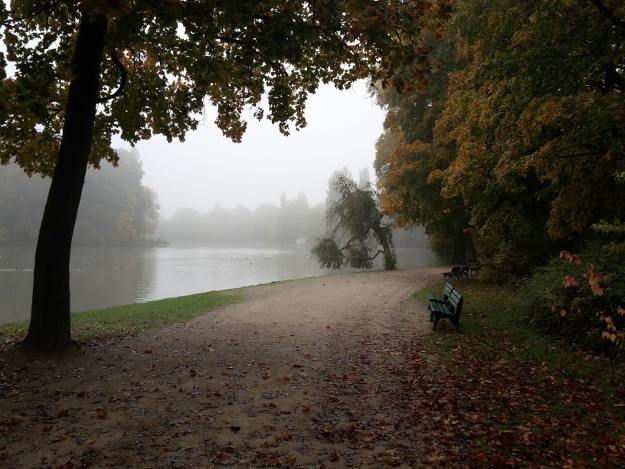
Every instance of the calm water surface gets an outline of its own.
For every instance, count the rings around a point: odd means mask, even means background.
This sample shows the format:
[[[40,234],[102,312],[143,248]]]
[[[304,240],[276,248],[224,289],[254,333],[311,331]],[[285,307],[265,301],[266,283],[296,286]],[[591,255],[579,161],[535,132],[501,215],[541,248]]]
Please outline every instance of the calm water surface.
[[[162,247],[73,247],[71,267],[72,311],[81,311],[117,305],[141,302],[214,290],[219,290],[289,279],[325,275],[333,272],[320,269],[310,257],[309,246],[257,247],[189,246],[185,247],[170,246]],[[28,318],[32,285],[34,249],[25,247],[0,247],[0,324]],[[436,264],[435,256],[428,249],[397,249],[400,268]]]

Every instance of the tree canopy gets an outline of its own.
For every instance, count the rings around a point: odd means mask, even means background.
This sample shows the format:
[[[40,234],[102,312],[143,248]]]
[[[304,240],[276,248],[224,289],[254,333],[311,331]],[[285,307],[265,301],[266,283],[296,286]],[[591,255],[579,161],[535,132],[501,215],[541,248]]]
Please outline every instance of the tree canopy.
[[[251,107],[256,118],[268,117],[285,134],[305,126],[304,110],[307,94],[315,92],[320,82],[332,82],[340,88],[349,86],[352,81],[370,75],[382,77],[393,65],[410,59],[414,41],[408,41],[408,33],[420,30],[420,14],[430,3],[423,1],[374,2],[358,0],[342,2],[323,0],[309,2],[240,0],[232,2],[211,1],[128,1],[86,0],[82,1],[20,0],[0,7],[6,53],[1,54],[0,162],[15,161],[29,173],[52,174],[62,134],[69,83],[72,78],[72,54],[81,15],[105,17],[107,22],[97,110],[90,163],[97,166],[101,159],[116,161],[118,157],[110,145],[112,135],[118,134],[131,144],[159,133],[169,139],[183,139],[188,131],[196,128],[206,105],[215,105],[218,113],[215,123],[227,137],[239,142],[246,128],[243,111]]]
[[[426,83],[416,80],[409,93],[381,97],[388,110],[386,130],[378,145],[378,169],[383,209],[405,223],[423,223],[432,233],[450,237],[461,228],[471,235],[481,258],[498,278],[522,274],[541,262],[557,248],[573,246],[594,235],[593,225],[603,220],[623,219],[623,204],[608,203],[625,195],[615,176],[623,171],[625,151],[625,29],[618,19],[625,17],[623,2],[605,1],[534,0],[526,2],[483,0],[458,0],[443,36],[433,42],[431,56],[440,66]],[[440,222],[457,224],[451,230]]]

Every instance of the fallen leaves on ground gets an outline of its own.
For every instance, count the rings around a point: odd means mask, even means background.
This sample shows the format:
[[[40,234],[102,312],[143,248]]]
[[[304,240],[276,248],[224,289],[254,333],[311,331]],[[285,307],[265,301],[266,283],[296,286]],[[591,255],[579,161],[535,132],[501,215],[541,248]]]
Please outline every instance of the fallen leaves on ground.
[[[513,352],[513,345],[500,340],[497,349],[483,358],[476,352],[484,348],[479,338],[467,336],[453,352],[450,358],[433,361],[432,365],[425,365],[422,352],[418,352],[420,344],[416,341],[410,359],[414,364],[402,380],[402,392],[413,397],[399,425],[414,426],[421,430],[428,455],[423,461],[435,465],[474,466],[490,465],[502,467],[539,466],[582,466],[616,467],[621,465],[625,455],[625,416],[621,407],[624,396],[622,383],[614,382],[614,395],[609,399],[602,395],[600,387],[589,378],[562,372],[555,373],[544,364],[521,358]]]
[[[3,395],[15,401],[11,412],[0,421],[0,434],[8,443],[30,434],[40,434],[40,444],[59,445],[56,459],[40,459],[42,465],[72,464],[76,467],[112,467],[142,461],[161,461],[174,468],[197,464],[266,467],[305,467],[313,463],[320,467],[414,467],[422,466],[455,467],[585,466],[608,467],[620,466],[625,457],[625,394],[617,381],[609,399],[592,377],[553,371],[546,364],[523,359],[514,346],[499,337],[485,354],[484,337],[454,335],[425,339],[417,334],[404,334],[399,326],[391,332],[371,332],[346,340],[338,332],[323,349],[298,355],[276,355],[278,348],[252,359],[244,347],[202,355],[179,351],[162,355],[126,352],[134,368],[112,354],[98,361],[106,371],[119,371],[120,362],[129,369],[117,379],[110,375],[86,391],[69,386],[60,390],[61,372],[52,364],[45,380],[26,368],[0,369]],[[226,377],[215,379],[206,365],[217,356],[215,370],[227,369]],[[0,462],[9,460],[10,446],[0,445]],[[100,440],[93,429],[108,435],[120,434],[114,441]],[[443,353],[446,337],[455,337],[453,350]],[[78,367],[72,371],[79,378],[83,372]]]

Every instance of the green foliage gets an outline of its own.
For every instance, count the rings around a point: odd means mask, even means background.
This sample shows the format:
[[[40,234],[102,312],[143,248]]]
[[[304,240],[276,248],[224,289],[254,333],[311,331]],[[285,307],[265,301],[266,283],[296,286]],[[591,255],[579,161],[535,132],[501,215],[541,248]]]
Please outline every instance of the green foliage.
[[[400,223],[421,223],[433,237],[453,239],[453,233],[469,230],[487,275],[498,282],[524,275],[544,261],[557,245],[574,244],[593,235],[592,228],[604,232],[618,230],[624,217],[623,205],[605,202],[625,198],[625,189],[614,176],[625,171],[625,74],[625,29],[617,19],[625,17],[625,5],[615,0],[602,2],[613,18],[591,1],[541,0],[528,2],[488,0],[459,0],[445,33],[433,41],[430,56],[440,64],[425,86],[400,69],[396,73],[414,85],[398,94],[383,92],[381,100],[388,110],[385,131],[378,144],[377,166],[383,211],[397,216]],[[613,249],[623,249],[616,242]]]
[[[107,23],[105,57],[100,74],[101,97],[115,96],[98,104],[90,163],[97,166],[102,159],[116,162],[117,156],[110,146],[114,134],[131,143],[159,134],[168,140],[185,138],[187,132],[198,127],[206,103],[214,104],[218,113],[215,123],[227,137],[239,142],[246,128],[244,111],[249,108],[256,119],[268,118],[284,135],[305,125],[304,109],[308,94],[315,92],[320,82],[333,82],[338,88],[347,88],[355,80],[371,75],[376,79],[386,79],[390,71],[401,64],[410,64],[417,73],[424,73],[430,65],[427,59],[417,64],[412,59],[421,44],[419,32],[437,28],[438,17],[424,17],[424,8],[430,4],[424,0],[376,2],[363,0],[299,2],[289,0],[224,2],[213,0],[190,2],[145,0],[61,2],[49,0],[20,0],[0,9],[6,52],[0,53],[0,141],[0,165],[13,161],[30,173],[52,174],[64,123],[64,112],[72,73],[71,62],[77,26],[83,13],[96,17],[105,16]]]
[[[625,225],[617,216],[610,221],[602,219],[597,223],[591,225],[591,229],[605,242],[605,247],[608,251],[621,256],[625,253]],[[616,183],[621,186],[625,185],[625,172],[617,172],[614,176]]]
[[[321,238],[311,250],[312,255],[316,258],[319,264],[322,268],[339,269],[343,266],[345,258],[342,250],[340,249],[335,240],[328,238]]]
[[[386,250],[383,252],[384,258],[384,262],[385,270],[393,270],[396,268],[397,264],[397,257],[394,251],[392,250]]]
[[[387,111],[384,133],[380,136],[376,145],[376,157],[375,164],[382,211],[393,218],[401,226],[423,226],[431,241],[431,245],[442,258],[451,260],[454,255],[456,239],[463,238],[468,225],[468,218],[462,202],[459,198],[441,198],[441,183],[429,179],[432,172],[446,167],[453,155],[453,150],[440,144],[434,137],[433,130],[436,120],[442,111],[447,85],[447,68],[453,65],[451,44],[437,40],[431,56],[444,68],[432,71],[426,87],[413,86],[405,88],[400,92],[394,89],[382,89],[378,94],[378,101]],[[408,74],[403,69],[398,75],[406,79]],[[457,261],[464,264],[464,258]]]
[[[222,306],[242,301],[242,296],[237,290],[211,292],[115,307],[86,312],[74,313],[72,317],[72,328],[75,339],[84,342],[110,337],[136,334],[145,330],[157,328],[186,321]],[[0,325],[0,337],[7,341],[17,341],[26,333],[28,322],[20,322],[11,324]]]
[[[597,223],[593,224],[590,228],[603,237],[608,239],[604,247],[608,251],[618,255],[622,255],[625,254],[625,225],[619,218],[615,218],[611,221],[601,220]]]
[[[437,123],[437,136],[457,147],[457,158],[442,174],[445,190],[462,196],[471,209],[474,221],[480,226],[497,211],[501,200],[508,202],[507,211],[513,210],[528,221],[539,220],[538,227],[553,239],[570,239],[581,236],[601,217],[618,215],[619,208],[604,202],[608,197],[623,197],[623,188],[617,186],[612,176],[622,165],[624,127],[621,115],[624,104],[620,72],[625,62],[625,35],[611,25],[590,2],[570,2],[562,0],[546,0],[528,3],[463,0],[453,24],[463,39],[458,49],[468,61],[467,66],[451,75],[446,109]],[[527,205],[537,208],[535,213],[524,211]]]
[[[376,192],[371,189],[369,184],[361,187],[345,174],[335,174],[331,180],[331,189],[326,210],[326,222],[329,232],[329,236],[318,241],[311,251],[322,267],[338,269],[345,265],[349,265],[354,268],[369,269],[373,266],[373,260],[382,253],[384,257],[384,266],[387,271],[396,268],[396,257],[393,251],[391,226],[383,223],[383,216],[378,209]]]
[[[500,204],[490,211],[489,215],[481,219],[477,230],[476,243],[482,267],[483,279],[490,282],[503,283],[528,275],[536,266],[542,264],[546,255],[546,251],[552,248],[553,243],[546,234],[544,224],[544,217],[537,218],[535,214],[531,215],[527,212],[537,209],[530,200],[525,205],[506,200],[494,199],[490,205]]]
[[[340,176],[335,179],[334,185],[338,195],[338,200],[331,204],[326,209],[326,221],[332,235],[338,235],[344,231],[349,238],[358,240],[367,238],[372,226],[379,225],[382,217],[377,207],[376,196],[374,192],[368,186],[360,187],[352,180],[345,176]]]
[[[350,266],[357,269],[370,269],[373,265],[373,258],[370,253],[370,248],[367,243],[368,242],[357,241],[350,243],[346,251],[346,258]]]
[[[621,346],[623,341],[622,333],[625,325],[625,310],[620,309],[625,306],[625,258],[606,251],[602,245],[596,245],[583,250],[578,257],[565,253],[561,258],[552,260],[545,266],[537,270],[533,276],[522,283],[523,307],[530,323],[549,334],[560,336],[581,347],[606,350],[612,350],[614,345]],[[610,333],[607,337],[604,332]]]

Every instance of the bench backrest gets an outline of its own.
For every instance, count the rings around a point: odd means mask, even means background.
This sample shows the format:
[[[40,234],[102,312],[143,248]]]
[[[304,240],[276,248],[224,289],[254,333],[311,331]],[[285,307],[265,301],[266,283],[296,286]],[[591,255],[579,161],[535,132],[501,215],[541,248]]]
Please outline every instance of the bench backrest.
[[[447,282],[445,285],[443,290],[444,298],[447,299],[452,291],[456,289],[455,288],[451,283]]]
[[[455,316],[459,317],[461,313],[463,305],[463,297],[457,289],[453,288],[452,289],[447,296],[447,301],[449,305],[454,311]]]

